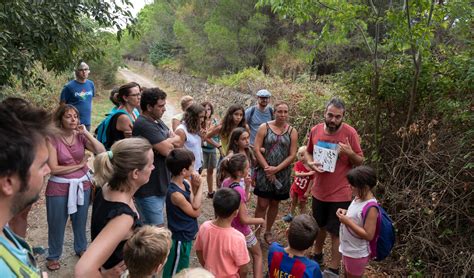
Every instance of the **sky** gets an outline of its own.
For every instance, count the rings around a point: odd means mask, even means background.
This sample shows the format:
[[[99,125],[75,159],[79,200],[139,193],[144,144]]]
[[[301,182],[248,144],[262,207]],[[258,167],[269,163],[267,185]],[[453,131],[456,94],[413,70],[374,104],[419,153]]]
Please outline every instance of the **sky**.
[[[146,4],[150,4],[153,3],[153,0],[131,0],[131,1],[133,5],[132,11],[131,11],[133,16],[135,17],[138,13]]]

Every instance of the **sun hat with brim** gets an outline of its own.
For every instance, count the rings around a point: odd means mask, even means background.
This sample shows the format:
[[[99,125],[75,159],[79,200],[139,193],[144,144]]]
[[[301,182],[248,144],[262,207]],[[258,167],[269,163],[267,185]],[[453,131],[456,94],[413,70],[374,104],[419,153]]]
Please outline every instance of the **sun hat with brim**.
[[[265,89],[261,89],[263,90],[259,90],[256,95],[258,96],[256,97],[271,97],[271,93],[267,90]]]

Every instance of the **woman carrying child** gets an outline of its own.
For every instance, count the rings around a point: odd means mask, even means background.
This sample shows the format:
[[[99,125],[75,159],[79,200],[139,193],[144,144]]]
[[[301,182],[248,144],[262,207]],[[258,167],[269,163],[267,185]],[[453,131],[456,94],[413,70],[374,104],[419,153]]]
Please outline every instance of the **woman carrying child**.
[[[237,153],[223,159],[221,167],[224,171],[229,174],[229,177],[223,181],[222,186],[234,189],[236,191],[241,195],[241,202],[238,214],[232,221],[232,226],[239,231],[245,236],[247,247],[253,259],[253,277],[263,277],[262,260],[262,252],[255,235],[249,225],[263,225],[266,221],[262,218],[255,218],[249,217],[246,202],[248,201],[246,192],[241,183],[242,178],[245,182],[245,187],[250,187],[252,181],[249,175],[249,168],[250,164],[246,155],[241,153]]]
[[[94,161],[95,176],[96,182],[101,187],[97,191],[93,206],[91,224],[91,237],[92,241],[88,249],[75,266],[75,277],[99,277],[105,275],[119,276],[126,268],[123,259],[123,247],[127,239],[132,235],[135,228],[141,225],[137,211],[133,201],[134,194],[142,185],[148,182],[151,172],[154,168],[153,161],[154,157],[152,147],[146,139],[138,138],[129,138],[116,142],[109,151],[99,154]]]
[[[305,214],[307,201],[308,197],[311,196],[311,189],[313,182],[315,171],[309,166],[307,157],[306,146],[303,146],[298,149],[297,156],[298,160],[294,166],[294,173],[295,177],[290,189],[291,200],[292,198],[290,213],[284,216],[283,219],[286,222],[291,222],[295,214],[296,207],[299,203],[300,214]]]
[[[255,212],[255,217],[262,217],[266,219],[264,239],[268,245],[274,241],[273,235],[271,230],[278,213],[279,201],[288,199],[291,183],[291,164],[295,159],[298,146],[297,143],[298,134],[296,130],[288,124],[288,105],[284,102],[279,102],[274,105],[275,115],[275,119],[259,126],[254,144],[254,148],[259,166],[256,170],[256,186],[253,193],[258,196],[257,205]],[[265,151],[264,155],[262,152],[262,147]]]
[[[362,218],[362,212],[365,206],[370,202],[377,202],[371,189],[375,187],[377,180],[375,172],[371,167],[365,166],[358,166],[347,173],[347,178],[351,186],[352,192],[355,197],[347,210],[339,208],[336,213],[341,223],[339,252],[343,254],[343,262],[345,269],[346,277],[362,277],[364,273],[365,268],[369,261],[369,243],[375,235],[378,215],[378,210],[374,207],[369,208],[365,219]]]

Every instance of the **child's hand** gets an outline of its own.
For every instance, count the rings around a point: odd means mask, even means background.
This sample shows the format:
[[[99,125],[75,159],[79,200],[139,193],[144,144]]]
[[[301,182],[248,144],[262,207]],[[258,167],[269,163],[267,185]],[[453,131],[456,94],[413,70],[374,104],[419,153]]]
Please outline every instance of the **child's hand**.
[[[312,176],[317,172],[313,171],[310,171],[308,172],[307,173],[308,176]]]
[[[193,172],[191,175],[191,186],[194,191],[197,191],[201,185],[202,181],[201,177],[197,172]]]
[[[244,182],[246,187],[251,186],[252,182],[252,179],[250,175],[246,175],[248,176],[244,178]]]
[[[341,223],[346,224],[348,219],[347,215],[346,217],[347,211],[348,210],[340,208],[336,211],[336,215],[339,219]]]
[[[263,218],[257,218],[258,222],[258,224],[263,226],[265,223],[265,219]]]
[[[320,173],[324,172],[322,165],[320,162],[315,161],[313,162],[312,162],[308,164],[311,168]]]
[[[308,190],[304,193],[304,197],[307,198],[308,198],[312,195],[311,194],[310,190]]]

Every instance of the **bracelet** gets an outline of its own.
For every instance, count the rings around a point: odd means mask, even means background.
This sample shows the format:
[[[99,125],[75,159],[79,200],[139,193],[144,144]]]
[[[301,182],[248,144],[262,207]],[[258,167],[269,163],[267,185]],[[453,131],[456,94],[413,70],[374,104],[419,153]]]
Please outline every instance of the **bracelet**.
[[[216,148],[220,149],[222,148],[222,145],[221,145]]]

